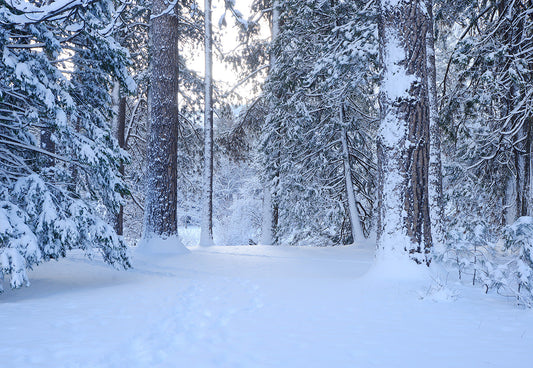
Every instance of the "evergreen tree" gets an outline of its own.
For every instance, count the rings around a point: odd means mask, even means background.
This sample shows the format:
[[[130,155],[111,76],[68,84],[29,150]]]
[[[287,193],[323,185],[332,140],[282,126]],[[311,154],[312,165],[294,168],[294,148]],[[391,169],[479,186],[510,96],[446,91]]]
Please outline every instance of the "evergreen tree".
[[[131,158],[131,163],[125,167],[125,178],[131,191],[124,209],[124,217],[125,237],[134,244],[142,235],[145,217],[146,185],[148,178],[148,166],[147,154],[150,125],[149,118],[148,94],[151,75],[149,71],[150,58],[148,45],[151,2],[143,1],[124,4],[120,16],[116,18],[116,38],[129,50],[132,63],[129,68],[138,86],[138,94],[126,98],[125,117],[124,145]],[[201,27],[203,20],[196,3],[192,1],[179,1],[171,12],[178,14],[178,40],[179,54],[177,55],[179,76],[178,81],[177,142],[177,183],[177,193],[178,222],[182,222],[190,215],[196,220],[200,217],[196,214],[200,196],[198,189],[201,185],[197,178],[200,167],[199,151],[202,143],[199,139],[200,129],[196,122],[197,112],[200,107],[203,88],[203,79],[187,63],[193,50],[197,49],[203,38]],[[124,100],[124,92],[121,88],[116,99],[117,123]]]
[[[530,51],[533,46],[533,24],[531,15],[532,1],[460,1],[455,3],[439,1],[440,42],[445,48],[450,44],[454,46],[448,53],[448,62],[443,68],[441,124],[446,134],[443,146],[447,208],[449,218],[447,247],[437,254],[458,269],[461,277],[470,277],[473,283],[481,283],[487,292],[491,289],[515,296],[520,303],[531,305],[532,265],[528,239],[531,229],[531,136],[532,111],[531,86],[533,82],[532,55]]]
[[[383,0],[380,9],[380,43],[383,67],[380,95],[381,119],[378,142],[378,213],[378,249],[383,253],[393,252],[407,254],[418,263],[430,264],[430,250],[432,245],[430,216],[428,204],[429,133],[430,122],[429,87],[427,44],[428,29],[431,21],[425,5],[432,5],[419,0],[399,1]]]
[[[200,245],[205,246],[213,245],[213,148],[213,85],[212,58],[213,54],[212,17],[211,0],[205,0],[205,12],[204,16],[205,20],[204,26],[205,32],[204,36],[205,42],[205,77],[204,108],[204,160],[203,193],[202,224],[201,230]]]
[[[116,15],[111,1],[98,1],[83,6],[76,2],[42,5],[29,4],[19,5],[2,1],[0,5],[0,45],[3,55],[0,65],[0,235],[0,275],[11,275],[11,287],[18,287],[28,282],[26,269],[47,260],[64,257],[69,249],[83,249],[88,257],[99,253],[105,261],[118,267],[129,267],[125,246],[122,240],[104,220],[99,208],[115,212],[127,191],[118,169],[126,155],[120,149],[110,130],[111,104],[110,92],[113,79],[119,80],[128,90],[133,91],[136,86],[126,72],[127,54],[111,37],[112,21]],[[72,64],[75,68],[73,77],[67,77],[72,71]]]
[[[281,5],[280,32],[272,47],[276,62],[269,75],[266,98],[269,103],[269,113],[264,130],[262,148],[266,170],[272,188],[277,227],[276,237],[284,242],[294,243],[314,241],[321,244],[340,243],[362,237],[359,217],[368,220],[371,212],[372,196],[368,194],[372,184],[373,162],[371,150],[372,130],[371,106],[373,77],[372,72],[377,48],[373,35],[373,7],[365,8],[365,2],[314,2],[282,1]]]
[[[531,52],[533,28],[530,1],[498,1],[482,2],[475,1],[466,3],[457,14],[458,23],[462,20],[465,28],[453,53],[446,73],[443,117],[449,134],[450,146],[456,152],[449,152],[452,164],[447,167],[454,180],[451,196],[454,206],[461,212],[485,221],[494,229],[513,222],[519,217],[532,214],[531,185],[531,133],[533,110],[533,96],[531,92],[533,81],[533,57]],[[487,200],[479,201],[475,194],[482,192]],[[461,215],[456,219],[465,219]]]
[[[445,244],[445,224],[443,178],[442,159],[442,135],[439,117],[438,103],[437,74],[435,40],[436,36],[435,29],[435,21],[433,13],[433,0],[427,0],[425,5],[428,12],[428,25],[426,42],[427,62],[428,84],[429,126],[430,143],[429,152],[428,195],[428,201],[431,223],[433,248],[442,250]]]
[[[147,170],[144,237],[148,238],[155,237],[171,237],[177,235],[177,149],[178,127],[178,57],[179,53],[178,44],[178,16],[175,12],[174,7],[169,7],[165,1],[155,0],[152,4],[150,23],[150,75],[149,106],[150,130],[147,148],[147,159],[149,163]]]
[[[200,39],[198,32],[198,5],[193,1],[186,0],[177,2],[174,7],[169,7],[166,2],[157,0],[152,3],[150,33],[150,61],[149,124],[150,130],[147,148],[147,161],[151,164],[147,166],[146,183],[145,227],[144,231],[146,239],[155,236],[169,237],[177,235],[177,197],[178,189],[177,160],[180,111],[178,107],[178,99],[182,98],[188,106],[195,106],[197,99],[181,92],[180,83],[186,91],[198,85],[196,74],[184,67],[180,74],[180,66],[186,64],[180,52],[180,44],[185,45],[187,41]]]

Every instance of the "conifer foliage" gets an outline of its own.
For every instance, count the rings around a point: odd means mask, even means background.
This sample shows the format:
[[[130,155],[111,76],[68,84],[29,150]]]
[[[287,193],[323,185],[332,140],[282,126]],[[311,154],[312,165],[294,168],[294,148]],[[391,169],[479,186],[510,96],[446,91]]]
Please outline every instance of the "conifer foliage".
[[[464,200],[457,201],[456,207],[471,206],[476,217],[488,219],[495,224],[504,225],[513,223],[519,216],[531,216],[533,212],[531,193],[531,158],[533,115],[533,22],[531,1],[503,1],[475,2],[466,3],[459,14],[466,27],[449,61],[445,83],[443,118],[448,124],[449,137],[457,151],[454,162],[462,163],[448,169],[455,180],[453,200],[460,194],[462,188],[469,187]],[[478,207],[480,202],[469,194],[480,190],[488,195],[499,198],[483,208]],[[478,180],[473,183],[467,178],[473,174]],[[467,170],[459,169],[466,166]]]
[[[2,55],[0,62],[0,276],[9,275],[12,288],[29,283],[26,270],[41,262],[62,257],[71,249],[82,249],[88,257],[99,253],[105,261],[117,267],[129,267],[125,244],[103,217],[115,211],[128,191],[118,170],[120,162],[128,158],[119,147],[110,130],[111,112],[111,99],[110,92],[113,78],[120,81],[131,92],[136,88],[126,71],[128,53],[112,39],[113,22],[117,14],[111,1],[82,3],[77,1],[60,1],[42,4],[1,0],[0,5],[0,48]]]
[[[362,220],[368,230],[373,198],[369,191],[373,184],[374,163],[372,149],[372,136],[375,123],[372,101],[372,87],[375,83],[377,44],[374,35],[376,27],[374,7],[365,8],[365,2],[288,1],[279,1],[280,15],[280,31],[273,43],[271,52],[275,60],[267,81],[265,98],[270,105],[261,145],[267,181],[272,189],[276,223],[275,236],[277,242],[294,244],[310,241],[325,244],[346,243],[363,237],[362,230],[353,235],[354,229],[360,229]],[[355,212],[354,216],[349,215],[350,208]],[[353,196],[348,195],[348,190],[355,192]],[[343,139],[347,144],[343,152]],[[359,222],[354,226],[350,226],[351,222]]]
[[[439,4],[443,45],[454,39],[449,30],[459,26],[462,32],[448,51],[446,63],[443,68],[441,121],[445,132],[445,174],[444,178],[449,216],[447,248],[438,255],[459,269],[460,275],[484,286],[486,291],[494,289],[503,294],[516,297],[521,303],[532,305],[532,270],[530,236],[533,211],[531,176],[532,171],[533,83],[533,3],[529,0],[510,1],[460,1],[452,6],[446,3]]]

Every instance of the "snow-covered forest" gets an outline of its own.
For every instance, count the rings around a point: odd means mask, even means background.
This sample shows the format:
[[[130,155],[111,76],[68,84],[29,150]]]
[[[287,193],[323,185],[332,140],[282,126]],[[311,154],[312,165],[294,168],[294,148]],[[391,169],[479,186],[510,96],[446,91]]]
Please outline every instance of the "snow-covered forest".
[[[205,0],[0,0],[0,330],[0,366],[19,367],[137,367],[426,366],[429,359],[442,367],[530,366],[533,355],[533,68],[533,0]],[[379,341],[385,341],[387,353],[380,352]],[[82,331],[69,346],[65,340]]]

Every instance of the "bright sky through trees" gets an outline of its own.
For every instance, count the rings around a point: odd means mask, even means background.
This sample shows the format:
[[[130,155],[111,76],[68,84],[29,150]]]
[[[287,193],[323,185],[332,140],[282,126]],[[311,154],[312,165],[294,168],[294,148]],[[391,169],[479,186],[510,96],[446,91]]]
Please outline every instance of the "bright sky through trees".
[[[215,54],[213,60],[213,76],[214,80],[225,92],[230,90],[240,81],[247,77],[235,70],[227,63],[220,60],[221,52],[225,54],[234,50],[238,45],[238,32],[233,15],[228,10],[225,15],[226,26],[221,26],[220,21],[225,12],[225,7],[223,1],[217,0],[213,2],[213,31],[214,37],[220,42],[213,49]],[[203,49],[189,50],[192,54],[191,62],[189,66],[203,76],[205,68]],[[235,0],[236,9],[240,11],[245,19],[250,18],[252,0]],[[234,91],[246,99],[252,98],[254,94],[251,87],[245,83],[237,87]],[[263,22],[261,25],[260,37],[266,39],[270,37],[270,33],[269,26]],[[203,2],[200,2],[200,6],[203,12]]]

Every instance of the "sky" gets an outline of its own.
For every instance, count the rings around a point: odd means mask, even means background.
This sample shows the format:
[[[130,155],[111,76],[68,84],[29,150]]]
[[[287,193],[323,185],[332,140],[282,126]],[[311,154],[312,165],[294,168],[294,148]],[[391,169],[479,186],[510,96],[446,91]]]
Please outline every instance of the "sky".
[[[237,45],[238,31],[232,14],[228,11],[225,18],[228,25],[220,29],[219,22],[224,12],[225,6],[223,0],[212,0],[213,12],[212,21],[214,34],[221,34],[221,46],[224,53],[234,49]],[[220,86],[221,84],[226,91],[231,90],[239,81],[243,80],[246,76],[234,70],[228,65],[221,62],[219,58],[213,57],[213,76]],[[196,52],[192,61],[190,67],[198,72],[203,76],[205,67],[203,48]],[[252,0],[235,0],[236,9],[240,11],[245,19],[249,19]],[[245,84],[235,89],[235,92],[243,96],[254,97],[251,86]],[[261,38],[267,38],[270,36],[268,26],[263,23],[262,28]],[[204,8],[203,2],[199,0],[202,11]]]

